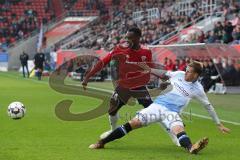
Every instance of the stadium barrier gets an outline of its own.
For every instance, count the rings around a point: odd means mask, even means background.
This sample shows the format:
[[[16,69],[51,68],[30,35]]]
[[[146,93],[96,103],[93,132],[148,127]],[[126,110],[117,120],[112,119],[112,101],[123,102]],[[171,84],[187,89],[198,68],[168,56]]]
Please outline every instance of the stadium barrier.
[[[166,64],[166,57],[172,61],[183,59],[191,59],[210,62],[211,61],[213,62],[214,68],[209,70],[216,70],[216,73],[211,73],[208,78],[207,83],[214,83],[210,85],[213,88],[208,88],[208,90],[214,89],[213,90],[218,93],[225,93],[225,86],[240,86],[240,45],[236,45],[216,44],[210,44],[199,43],[195,44],[186,44],[164,45],[155,45],[153,46],[149,45],[148,48],[150,48],[153,54],[153,61],[162,64]],[[96,50],[98,51],[79,49],[72,50],[59,50],[57,53],[57,65],[59,66],[65,62],[69,60],[78,56],[86,55],[90,55],[98,57],[100,59],[105,56],[107,52],[103,50]]]

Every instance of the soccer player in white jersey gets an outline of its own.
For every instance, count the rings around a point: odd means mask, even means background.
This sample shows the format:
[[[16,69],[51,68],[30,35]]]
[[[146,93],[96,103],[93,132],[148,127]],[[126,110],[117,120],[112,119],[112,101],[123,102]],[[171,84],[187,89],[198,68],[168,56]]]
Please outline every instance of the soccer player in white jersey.
[[[190,139],[186,134],[182,120],[179,115],[184,107],[187,106],[188,102],[192,99],[196,99],[202,104],[214,121],[219,129],[223,133],[227,133],[231,131],[223,125],[220,121],[213,107],[209,101],[204,91],[202,85],[198,81],[199,76],[202,70],[202,64],[196,61],[192,61],[188,66],[186,72],[181,71],[171,72],[167,72],[162,70],[152,69],[144,64],[139,64],[144,70],[149,72],[157,76],[167,75],[173,87],[171,91],[165,94],[158,96],[152,104],[148,107],[138,112],[135,118],[134,118],[127,123],[121,126],[116,129],[109,135],[105,138],[100,140],[96,143],[89,146],[89,148],[93,149],[97,149],[104,148],[105,144],[120,138],[124,136],[128,133],[133,130],[150,124],[156,122],[160,122],[176,136],[181,146],[186,149],[189,153],[193,154],[197,154],[201,150],[208,144],[208,138],[204,137],[194,144],[192,144]]]

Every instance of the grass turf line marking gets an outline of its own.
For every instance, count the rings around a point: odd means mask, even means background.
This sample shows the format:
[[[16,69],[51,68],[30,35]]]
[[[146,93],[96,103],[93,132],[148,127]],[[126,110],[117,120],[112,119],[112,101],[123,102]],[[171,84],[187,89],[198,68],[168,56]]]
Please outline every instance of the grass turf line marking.
[[[182,113],[190,115],[191,114],[193,116],[205,119],[207,119],[211,120],[212,118],[208,116],[197,114],[196,113],[182,112]],[[111,90],[99,88],[93,87],[88,86],[87,88],[95,89],[96,90],[103,91],[111,93],[113,93],[113,91]],[[225,119],[220,119],[221,122],[227,123],[240,126],[240,123],[232,121],[224,120]],[[49,82],[47,81],[39,81],[35,79],[25,78],[27,79],[22,79],[25,80],[29,80],[34,82],[39,83],[45,84]],[[18,76],[10,75],[8,73],[7,77],[16,78],[18,78]],[[68,84],[71,85],[82,86],[82,85],[71,83]]]

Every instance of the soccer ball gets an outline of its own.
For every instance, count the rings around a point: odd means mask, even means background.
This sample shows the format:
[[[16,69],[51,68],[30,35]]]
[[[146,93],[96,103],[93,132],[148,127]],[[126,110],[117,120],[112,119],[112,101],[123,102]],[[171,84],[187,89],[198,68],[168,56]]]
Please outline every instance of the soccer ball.
[[[15,119],[19,119],[23,118],[26,113],[26,109],[24,105],[20,102],[12,102],[8,107],[8,111],[7,111],[10,118]]]

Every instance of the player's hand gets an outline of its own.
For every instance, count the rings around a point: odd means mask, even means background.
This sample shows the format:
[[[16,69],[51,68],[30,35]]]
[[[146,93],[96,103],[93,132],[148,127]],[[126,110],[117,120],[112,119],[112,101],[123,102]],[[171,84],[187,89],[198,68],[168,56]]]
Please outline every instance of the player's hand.
[[[86,90],[87,88],[87,81],[85,79],[82,83],[83,89]]]
[[[160,88],[161,90],[165,90],[168,86],[168,85],[172,84],[168,82],[163,82],[160,84]]]
[[[139,64],[138,62],[138,66],[143,69],[143,70],[147,72],[151,72],[151,68],[144,62],[140,62]]]
[[[225,133],[230,133],[230,129],[225,127],[223,124],[219,124],[218,127],[218,128],[222,133],[227,134]]]

